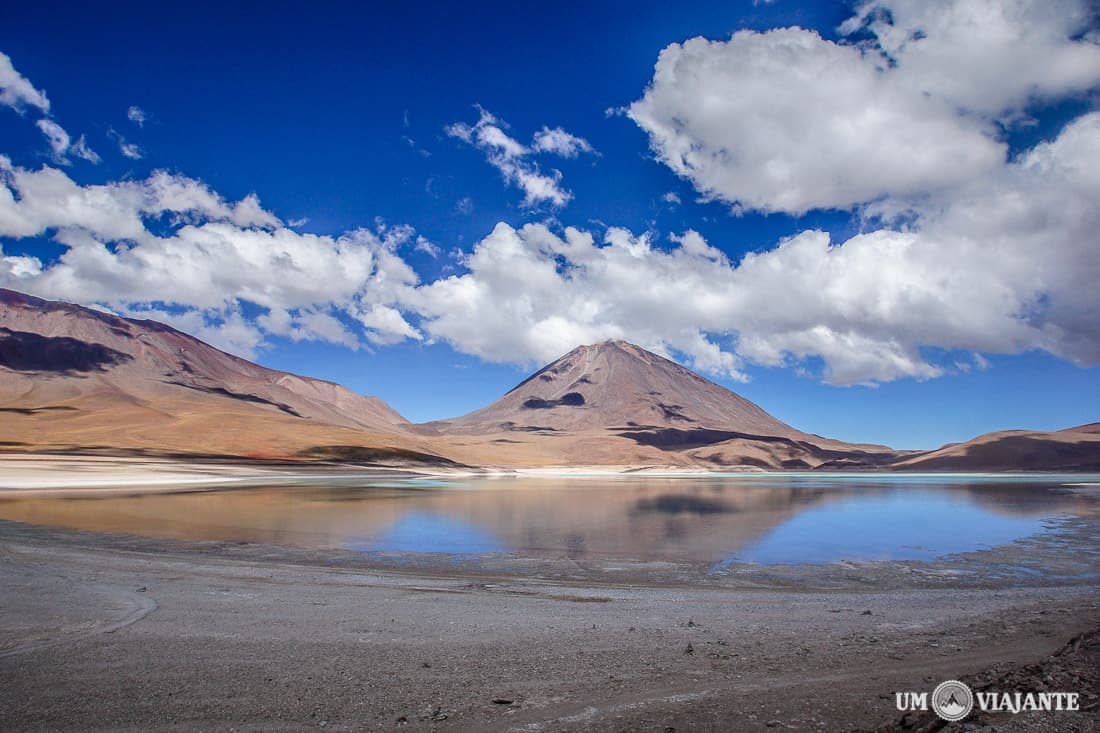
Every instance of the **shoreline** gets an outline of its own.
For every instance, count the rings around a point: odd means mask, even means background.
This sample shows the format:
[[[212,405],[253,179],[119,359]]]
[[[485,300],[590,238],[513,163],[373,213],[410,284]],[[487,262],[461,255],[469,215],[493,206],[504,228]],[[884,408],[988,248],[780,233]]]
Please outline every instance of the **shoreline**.
[[[333,566],[330,557],[296,558],[271,554],[271,548],[128,543],[113,537],[0,523],[0,582],[9,600],[0,609],[0,700],[9,724],[21,730],[166,729],[553,731],[769,730],[870,730],[895,721],[894,690],[926,690],[940,681],[1045,659],[1076,634],[1100,627],[1100,583],[1058,586],[875,588],[851,580],[845,588],[649,586],[579,580],[480,576]],[[1087,729],[1100,721],[1097,710],[1043,721],[1065,729]]]
[[[541,478],[603,479],[612,478],[754,478],[808,476],[824,478],[850,477],[857,479],[923,477],[1003,477],[1070,476],[1082,479],[1074,484],[1086,490],[1100,486],[1100,474],[1085,472],[927,472],[859,471],[769,471],[757,468],[717,471],[671,466],[627,464],[615,465],[529,467],[493,467],[458,469],[418,466],[370,466],[342,463],[289,462],[205,457],[192,459],[155,457],[19,454],[0,454],[0,496],[56,495],[73,492],[102,494],[143,492],[154,493],[192,490],[197,487],[234,488],[262,482],[297,481],[365,477],[506,478],[510,477]]]

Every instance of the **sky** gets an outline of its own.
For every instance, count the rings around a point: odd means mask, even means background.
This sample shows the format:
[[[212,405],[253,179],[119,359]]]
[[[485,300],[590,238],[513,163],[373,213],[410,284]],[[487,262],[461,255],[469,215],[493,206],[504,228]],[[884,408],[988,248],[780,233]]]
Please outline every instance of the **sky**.
[[[1100,420],[1100,19],[1090,0],[875,0],[746,2],[478,3],[323,3],[309,8],[199,2],[167,7],[123,3],[24,4],[3,9],[0,27],[0,287],[164,322],[263,365],[338,382],[383,399],[414,422],[456,416],[490,403],[539,366],[582,344],[622,338],[668,356],[747,397],[794,427],[839,439],[927,449],[1002,428],[1057,429]]]

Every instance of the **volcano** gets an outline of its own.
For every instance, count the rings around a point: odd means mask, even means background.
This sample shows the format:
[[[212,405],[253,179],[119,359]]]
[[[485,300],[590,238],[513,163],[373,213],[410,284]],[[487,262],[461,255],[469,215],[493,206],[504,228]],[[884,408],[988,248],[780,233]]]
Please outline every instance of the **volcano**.
[[[595,464],[655,464],[670,466],[745,466],[759,468],[863,467],[880,465],[898,455],[885,446],[851,445],[798,431],[743,397],[666,358],[624,341],[610,341],[578,347],[530,376],[491,405],[461,417],[426,424],[419,429],[448,437],[476,462]]]
[[[763,435],[795,437],[803,434],[775,418],[750,401],[661,356],[624,341],[611,341],[577,348],[533,374],[491,405],[462,417],[431,424],[445,434],[479,434],[513,429],[575,432],[622,427],[636,428],[717,429]]]

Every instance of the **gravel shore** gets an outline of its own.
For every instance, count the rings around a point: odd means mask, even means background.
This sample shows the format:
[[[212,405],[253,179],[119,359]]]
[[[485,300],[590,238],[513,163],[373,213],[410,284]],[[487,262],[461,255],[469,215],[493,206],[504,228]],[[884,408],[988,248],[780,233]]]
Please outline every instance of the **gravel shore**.
[[[532,730],[869,730],[897,720],[894,691],[928,691],[941,680],[1038,662],[1059,649],[1073,636],[1100,627],[1100,584],[1033,587],[893,588],[853,587],[829,589],[676,586],[644,587],[602,582],[568,582],[423,571],[400,573],[369,568],[335,567],[323,557],[238,556],[180,542],[128,544],[110,536],[0,522],[0,709],[6,730]],[[1075,730],[1097,730],[1096,707],[1041,724]],[[1096,701],[1097,690],[1081,690],[1083,705]]]

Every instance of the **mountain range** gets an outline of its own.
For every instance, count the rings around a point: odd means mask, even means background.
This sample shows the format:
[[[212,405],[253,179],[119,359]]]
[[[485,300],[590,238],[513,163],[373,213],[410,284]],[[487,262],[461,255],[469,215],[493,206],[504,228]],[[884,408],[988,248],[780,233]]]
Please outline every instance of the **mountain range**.
[[[378,398],[360,395],[334,383],[269,369],[224,352],[160,322],[123,318],[97,310],[0,289],[0,451],[235,458],[302,462],[333,461],[406,466],[526,467],[555,466],[679,467],[716,470],[745,469],[812,470],[843,469],[934,470],[1100,470],[1100,423],[1055,432],[1011,431],[992,433],[932,451],[896,451],[886,446],[846,443],[799,431],[743,397],[663,357],[621,340],[579,347],[530,376],[491,405],[460,417],[421,424],[412,424]]]

